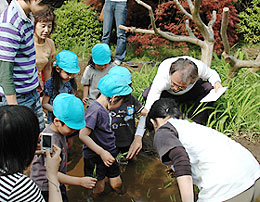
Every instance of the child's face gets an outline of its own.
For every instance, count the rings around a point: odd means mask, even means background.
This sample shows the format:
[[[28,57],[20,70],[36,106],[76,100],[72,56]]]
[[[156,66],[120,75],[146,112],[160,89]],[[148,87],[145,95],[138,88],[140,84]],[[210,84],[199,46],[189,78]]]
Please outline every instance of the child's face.
[[[75,77],[76,74],[70,73],[69,73],[58,67],[56,67],[56,69],[60,76],[63,81],[66,82],[70,80]]]
[[[112,110],[117,108],[120,107],[123,101],[122,97],[120,100],[118,100],[120,96],[116,96],[118,95],[114,96],[109,100],[108,105],[108,110]]]
[[[65,124],[64,125],[60,124],[58,128],[57,126],[57,128],[60,134],[64,135],[65,136],[72,134],[78,130],[74,129],[73,129],[69,127]]]
[[[48,37],[52,30],[52,23],[51,21],[49,22],[37,22],[36,26],[35,27],[35,33],[37,36],[39,38],[43,40],[44,40]]]
[[[99,70],[99,71],[103,71],[107,68],[108,64],[102,65],[95,64],[95,68]]]

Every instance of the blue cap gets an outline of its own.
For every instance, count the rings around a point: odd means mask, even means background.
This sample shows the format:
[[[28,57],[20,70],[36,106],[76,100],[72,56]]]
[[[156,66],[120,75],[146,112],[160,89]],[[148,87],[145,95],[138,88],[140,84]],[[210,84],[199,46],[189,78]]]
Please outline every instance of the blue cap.
[[[62,94],[57,95],[53,102],[53,112],[55,116],[56,117],[63,122],[70,128],[74,129],[79,130],[85,127],[86,125],[84,118],[84,106],[81,100],[74,95],[66,93],[62,93]]]
[[[126,84],[130,84],[132,83],[131,78],[131,74],[129,70],[125,67],[119,66],[115,66],[111,68],[109,72],[109,74],[116,75],[118,75],[125,79],[125,81],[128,83]]]
[[[132,88],[126,83],[125,79],[118,75],[114,75],[108,74],[101,78],[98,84],[98,88],[103,95],[107,97],[112,97],[116,95],[120,95],[122,96],[130,94],[132,92]]]
[[[79,73],[80,71],[79,63],[78,61],[78,57],[74,52],[67,50],[62,50],[61,52],[56,55],[56,64],[55,62],[54,67],[57,66],[64,70],[65,72],[72,73]]]
[[[106,43],[99,43],[95,45],[92,49],[92,58],[94,63],[98,65],[103,65],[108,64],[111,60],[111,51],[109,47]]]

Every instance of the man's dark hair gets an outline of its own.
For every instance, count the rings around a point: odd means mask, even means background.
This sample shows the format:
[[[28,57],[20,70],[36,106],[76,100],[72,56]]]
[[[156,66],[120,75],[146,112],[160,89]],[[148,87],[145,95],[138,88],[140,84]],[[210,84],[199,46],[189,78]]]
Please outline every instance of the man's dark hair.
[[[156,122],[156,118],[165,118],[169,116],[173,118],[175,118],[179,119],[181,116],[181,112],[180,112],[176,103],[173,99],[169,98],[162,98],[158,100],[154,102],[154,103],[151,107],[146,119],[146,126],[150,132],[154,130],[152,122],[149,120],[152,119]]]
[[[171,64],[171,65],[169,73],[171,76],[174,72],[178,71],[181,74],[182,82],[190,84],[194,83],[198,78],[198,68],[196,64],[192,61],[190,59],[184,58],[180,58]]]
[[[34,112],[29,108],[25,106],[13,105],[9,105],[0,107],[0,176],[5,175],[12,174],[17,172],[21,172],[27,168],[30,164],[34,156],[35,151],[37,146],[38,138],[40,132],[38,119]]]
[[[54,9],[59,8],[62,6],[62,5],[64,1],[65,0],[43,0],[39,3],[41,4],[45,4],[50,5],[48,6]]]

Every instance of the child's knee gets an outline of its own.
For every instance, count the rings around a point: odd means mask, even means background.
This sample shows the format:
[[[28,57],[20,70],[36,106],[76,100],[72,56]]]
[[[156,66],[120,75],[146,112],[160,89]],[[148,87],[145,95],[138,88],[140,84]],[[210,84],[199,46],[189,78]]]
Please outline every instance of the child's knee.
[[[122,179],[121,181],[120,175],[119,177],[112,179],[114,178],[111,179],[110,177],[110,184],[113,189],[115,189],[120,188],[122,184]]]
[[[94,195],[98,195],[104,192],[105,187],[105,183],[104,180],[100,180],[102,181],[98,181],[96,184],[96,187],[94,188],[93,193]]]

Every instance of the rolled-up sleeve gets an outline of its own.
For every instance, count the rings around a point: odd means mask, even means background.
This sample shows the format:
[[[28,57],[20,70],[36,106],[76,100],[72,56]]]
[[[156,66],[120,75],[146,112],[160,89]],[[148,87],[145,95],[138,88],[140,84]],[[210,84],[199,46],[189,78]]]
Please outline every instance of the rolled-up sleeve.
[[[5,95],[11,95],[16,94],[15,85],[14,86],[13,75],[14,64],[13,62],[5,61],[1,61],[0,59],[0,84],[3,89]]]

